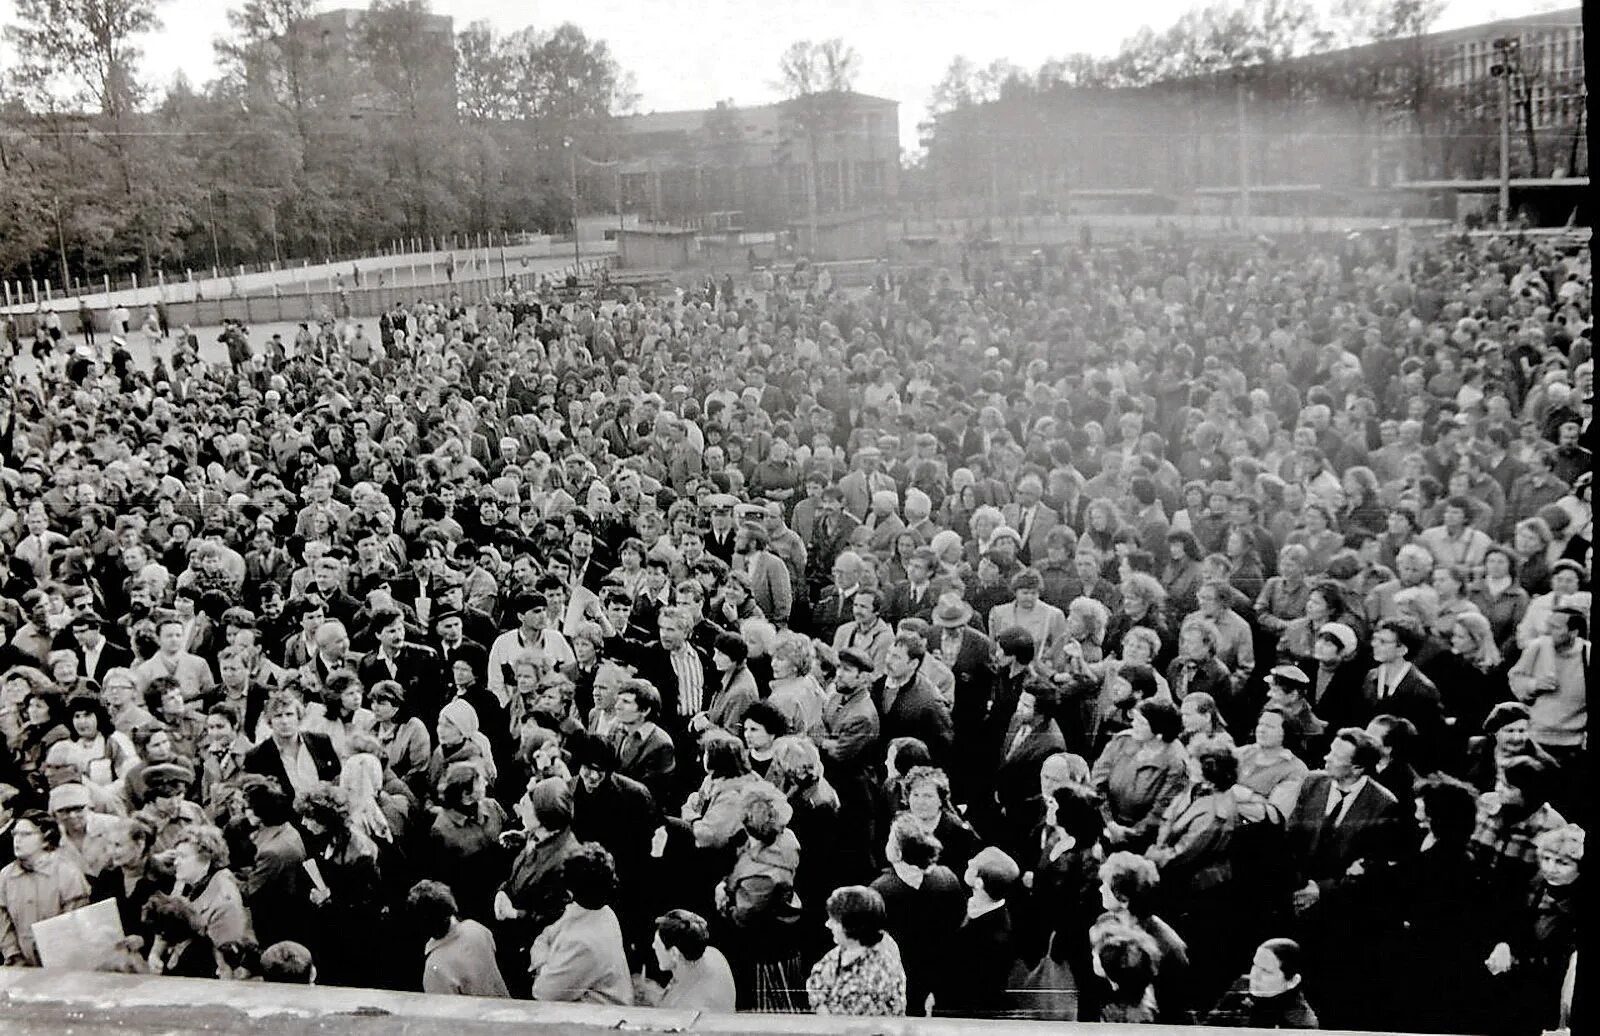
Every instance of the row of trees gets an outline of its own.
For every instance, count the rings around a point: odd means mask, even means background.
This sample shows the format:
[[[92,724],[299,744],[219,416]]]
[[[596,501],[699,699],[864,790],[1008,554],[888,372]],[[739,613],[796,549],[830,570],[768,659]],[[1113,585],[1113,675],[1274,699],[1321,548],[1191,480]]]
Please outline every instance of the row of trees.
[[[49,278],[58,284],[140,272],[364,252],[389,240],[456,232],[562,230],[572,217],[571,169],[577,155],[603,160],[609,121],[634,105],[631,83],[603,42],[589,39],[574,25],[499,35],[483,22],[452,37],[424,0],[373,0],[364,17],[351,23],[317,18],[315,0],[242,0],[229,14],[229,32],[214,43],[219,75],[198,88],[181,77],[159,90],[141,76],[138,40],[159,29],[162,0],[16,0],[15,19],[3,31],[18,61],[0,80],[0,278]]]
[[[1108,58],[1076,53],[1029,70],[1001,60],[982,68],[957,56],[933,91],[923,132],[926,175],[946,197],[1050,192],[1064,186],[1236,184],[1239,123],[1249,125],[1248,160],[1254,180],[1361,184],[1392,179],[1402,165],[1410,177],[1491,176],[1498,162],[1499,84],[1486,76],[1454,81],[1427,38],[1443,10],[1443,0],[1341,0],[1326,12],[1294,0],[1245,0],[1193,9],[1164,31],[1144,29]],[[1582,100],[1536,112],[1536,98],[1555,98],[1573,82],[1545,66],[1537,47],[1510,62],[1514,132],[1520,148],[1512,163],[1522,175],[1546,175],[1554,165],[1574,172],[1582,165]],[[1550,122],[1564,123],[1551,139]]]

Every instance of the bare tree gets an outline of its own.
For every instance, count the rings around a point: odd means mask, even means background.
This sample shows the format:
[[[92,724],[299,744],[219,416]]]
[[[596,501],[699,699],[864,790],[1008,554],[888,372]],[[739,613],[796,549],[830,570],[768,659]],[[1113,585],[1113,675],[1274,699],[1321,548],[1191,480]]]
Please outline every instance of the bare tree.
[[[817,43],[809,40],[796,41],[787,48],[780,59],[780,87],[789,102],[789,114],[806,143],[807,160],[808,224],[813,249],[816,242],[818,201],[817,186],[821,137],[839,128],[860,64],[858,54],[838,37]]]

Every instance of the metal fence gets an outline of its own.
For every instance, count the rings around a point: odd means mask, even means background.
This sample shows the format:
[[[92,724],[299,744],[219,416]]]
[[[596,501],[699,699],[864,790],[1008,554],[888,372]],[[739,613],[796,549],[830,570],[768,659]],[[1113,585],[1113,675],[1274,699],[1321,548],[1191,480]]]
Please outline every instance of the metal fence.
[[[535,290],[543,280],[560,286],[572,279],[586,287],[612,266],[614,256],[606,255],[553,270],[469,275],[438,283],[422,285],[348,287],[342,291],[308,290],[166,302],[169,327],[215,327],[229,320],[239,320],[247,325],[312,322],[327,318],[375,318],[397,306],[456,292],[470,302],[486,293],[502,291],[513,285],[523,290]],[[65,333],[79,333],[80,311],[57,304]],[[31,336],[43,315],[37,312],[14,315],[20,335]],[[88,306],[98,332],[105,333],[109,325],[107,306]],[[143,318],[146,306],[129,307],[135,328]]]

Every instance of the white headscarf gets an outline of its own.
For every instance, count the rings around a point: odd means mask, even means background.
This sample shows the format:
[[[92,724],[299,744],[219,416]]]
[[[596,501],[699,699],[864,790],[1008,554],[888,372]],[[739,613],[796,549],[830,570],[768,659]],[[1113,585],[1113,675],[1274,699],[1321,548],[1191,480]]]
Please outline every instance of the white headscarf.
[[[351,826],[379,843],[393,843],[392,831],[377,799],[383,780],[382,765],[376,757],[367,753],[356,753],[344,760],[339,779],[340,786],[348,796]]]

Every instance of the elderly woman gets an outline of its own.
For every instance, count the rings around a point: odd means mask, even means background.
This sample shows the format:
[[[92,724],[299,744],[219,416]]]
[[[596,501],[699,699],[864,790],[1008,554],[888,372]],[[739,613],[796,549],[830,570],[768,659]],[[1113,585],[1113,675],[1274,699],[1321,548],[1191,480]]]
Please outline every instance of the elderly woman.
[[[1486,1000],[1492,1013],[1486,1031],[1535,1034],[1557,1028],[1564,981],[1578,946],[1580,906],[1580,872],[1585,846],[1585,829],[1564,823],[1537,835],[1533,841],[1537,862],[1537,872],[1506,902],[1502,917],[1491,929],[1498,938],[1483,964],[1491,980]]]
[[[941,860],[954,871],[961,873],[972,858],[984,846],[981,837],[956,810],[951,797],[949,780],[944,771],[932,766],[915,766],[909,770],[901,782],[906,810],[921,826],[924,831],[938,840],[943,848]]]
[[[1280,551],[1278,561],[1278,574],[1268,579],[1255,603],[1258,623],[1263,630],[1281,634],[1290,623],[1304,615],[1308,597],[1313,585],[1306,579],[1310,557],[1306,547],[1291,543]]]
[[[1469,739],[1463,778],[1480,792],[1489,792],[1495,788],[1506,766],[1517,758],[1533,758],[1550,767],[1556,766],[1555,760],[1531,738],[1531,712],[1526,704],[1508,700],[1492,707],[1482,723],[1483,735]]]
[[[1031,634],[1039,655],[1047,657],[1054,654],[1067,636],[1065,615],[1062,610],[1041,600],[1043,577],[1032,568],[1019,570],[1009,581],[1012,600],[990,608],[987,618],[989,632],[992,637],[1009,627],[1020,627]]]
[[[172,855],[175,890],[193,902],[201,920],[201,931],[215,944],[241,940],[249,936],[252,926],[249,912],[234,874],[228,867],[229,855],[228,845],[221,830],[208,824],[188,828]]]
[[[779,634],[772,656],[772,678],[768,702],[785,717],[790,731],[808,733],[820,730],[826,693],[815,675],[817,660],[815,644],[803,634],[786,631]]]
[[[712,729],[720,729],[738,735],[742,733],[742,722],[745,711],[761,697],[747,663],[748,648],[744,640],[733,634],[724,632],[716,634],[712,655],[713,668],[716,673],[716,685],[709,697],[705,709],[690,719],[690,732],[701,734]]]
[[[1235,749],[1238,765],[1238,783],[1270,801],[1285,816],[1290,815],[1309,766],[1287,746],[1293,725],[1287,709],[1270,703],[1261,710],[1255,725],[1253,742]]]
[[[801,861],[801,843],[788,827],[794,812],[783,792],[767,782],[758,782],[747,790],[741,805],[742,835],[730,872],[715,888],[714,899],[719,914],[731,925],[730,940],[737,944],[731,958],[744,974],[736,986],[748,993],[742,1008],[767,1012],[798,1010],[792,996],[800,983],[799,935],[794,926],[799,917],[800,901],[794,892]]]
[[[91,901],[111,900],[116,903],[125,935],[141,935],[148,939],[149,932],[143,927],[142,910],[144,905],[160,888],[150,872],[150,852],[155,830],[141,818],[116,818],[107,831],[105,846],[108,866],[90,881]]]
[[[1214,700],[1233,701],[1230,669],[1217,658],[1217,643],[1220,636],[1215,623],[1203,615],[1195,614],[1185,620],[1179,632],[1177,657],[1167,669],[1166,677],[1173,699],[1180,703],[1193,694],[1206,694]]]
[[[1182,723],[1176,708],[1169,702],[1152,698],[1141,702],[1133,709],[1131,728],[1113,737],[1095,763],[1092,773],[1093,786],[1102,799],[1102,812],[1106,821],[1105,840],[1109,846],[1141,850],[1154,839],[1166,808],[1189,783],[1187,755],[1179,739]]]
[[[0,870],[0,965],[38,967],[40,962],[33,932],[33,925],[87,905],[90,900],[90,889],[84,875],[70,859],[59,853],[60,831],[56,821],[43,812],[29,812],[17,818],[10,832],[14,859]]]
[[[1067,608],[1066,615],[1067,623],[1066,638],[1060,646],[1062,655],[1073,651],[1067,643],[1077,644],[1076,653],[1087,663],[1099,662],[1105,656],[1102,647],[1111,616],[1105,605],[1091,597],[1079,596],[1072,599]]]
[[[738,626],[738,634],[745,642],[747,649],[746,664],[755,680],[763,699],[771,695],[772,656],[777,644],[778,632],[775,626],[761,617],[743,620]]]
[[[856,885],[836,889],[826,901],[827,925],[835,946],[813,967],[806,981],[806,990],[814,1012],[825,1015],[872,1016],[899,1016],[906,1013],[907,982],[898,947],[885,930],[885,908],[881,896],[870,888]]]

